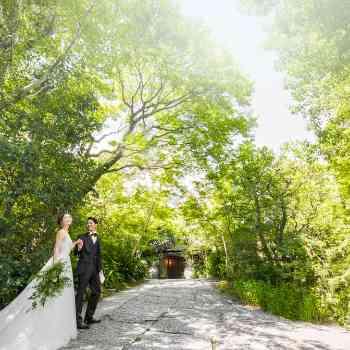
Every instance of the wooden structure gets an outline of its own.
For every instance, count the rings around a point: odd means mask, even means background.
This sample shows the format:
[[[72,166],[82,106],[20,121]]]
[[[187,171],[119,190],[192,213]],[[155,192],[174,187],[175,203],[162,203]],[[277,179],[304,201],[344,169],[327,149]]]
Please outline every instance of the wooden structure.
[[[182,252],[182,249],[168,249],[163,252],[160,256],[159,267],[159,278],[184,278],[184,274],[186,263],[185,259]]]

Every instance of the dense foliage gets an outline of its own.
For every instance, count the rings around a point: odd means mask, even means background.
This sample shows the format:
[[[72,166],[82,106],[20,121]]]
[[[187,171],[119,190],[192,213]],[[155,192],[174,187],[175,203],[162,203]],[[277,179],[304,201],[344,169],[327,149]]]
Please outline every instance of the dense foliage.
[[[305,144],[288,146],[280,156],[276,156],[266,148],[257,149],[249,142],[240,146],[230,160],[221,164],[221,168],[214,173],[210,173],[206,184],[201,183],[199,189],[201,196],[189,199],[183,208],[185,215],[193,225],[195,219],[199,230],[205,233],[211,243],[211,248],[207,258],[203,262],[205,267],[204,272],[231,281],[232,291],[245,301],[260,305],[283,316],[308,320],[312,316],[314,320],[335,320],[343,324],[347,321],[350,311],[350,277],[348,272],[350,247],[349,234],[349,224],[335,177],[328,169],[328,164],[319,158],[314,146]]]
[[[6,304],[23,288],[32,273],[38,271],[49,255],[52,248],[56,216],[61,211],[70,210],[80,225],[80,210],[96,191],[95,186],[105,175],[122,172],[132,174],[132,169],[145,170],[167,169],[169,179],[191,164],[205,164],[213,158],[219,158],[223,149],[233,136],[246,134],[253,121],[241,111],[249,99],[251,84],[240,74],[232,57],[216,45],[204,28],[184,18],[172,1],[111,0],[95,1],[1,1],[0,8],[0,241],[1,270],[4,275],[0,282],[1,304]],[[82,226],[76,225],[73,234],[81,233]],[[133,235],[133,227],[129,224],[129,233]]]
[[[256,148],[251,135],[255,122],[248,112],[252,85],[239,71],[233,58],[215,43],[205,28],[183,17],[174,1],[132,0],[21,1],[13,0],[0,3],[0,308],[13,300],[48,258],[53,248],[56,214],[69,209],[74,219],[71,234],[73,238],[85,231],[86,218],[91,214],[101,219],[97,230],[101,236],[106,289],[118,289],[126,282],[142,280],[161,249],[179,242],[186,247],[188,262],[192,262],[195,276],[213,276],[223,280],[222,288],[247,303],[258,305],[271,312],[294,319],[321,321],[330,320],[346,325],[350,317],[349,160],[349,30],[347,22],[350,8],[344,1],[317,0],[242,0],[242,5],[272,19],[271,46],[278,50],[280,69],[286,73],[287,85],[294,97],[295,112],[302,113],[317,135],[317,143],[287,144],[278,155],[266,148]]]
[[[350,184],[350,161],[349,154],[350,146],[349,131],[350,109],[349,105],[350,33],[348,22],[350,11],[350,2],[341,0],[240,0],[245,8],[258,13],[269,15],[270,31],[270,38],[268,45],[278,53],[278,68],[285,73],[287,87],[293,95],[294,101],[294,111],[306,118],[318,137],[320,149],[331,165],[339,183],[346,206],[349,210]]]
[[[348,300],[350,280],[349,259],[349,227],[350,171],[349,152],[350,148],[349,129],[350,114],[349,103],[349,38],[350,32],[347,20],[350,14],[350,6],[348,2],[340,0],[308,0],[304,1],[284,0],[240,0],[243,9],[265,17],[270,36],[267,44],[271,49],[275,50],[278,56],[277,66],[285,75],[286,86],[292,94],[294,103],[293,111],[306,119],[317,137],[316,149],[319,153],[324,175],[330,178],[326,185],[333,183],[334,188],[322,187],[322,196],[317,196],[322,209],[328,203],[337,203],[335,208],[333,204],[319,217],[322,228],[316,227],[314,233],[319,242],[317,251],[324,251],[322,260],[323,279],[328,280],[328,298],[332,311],[337,310],[338,314],[342,313],[341,308],[349,310]],[[333,198],[325,197],[328,192]],[[304,200],[300,200],[300,205],[304,205]],[[339,316],[343,321],[347,317]],[[309,195],[314,196],[313,190]]]

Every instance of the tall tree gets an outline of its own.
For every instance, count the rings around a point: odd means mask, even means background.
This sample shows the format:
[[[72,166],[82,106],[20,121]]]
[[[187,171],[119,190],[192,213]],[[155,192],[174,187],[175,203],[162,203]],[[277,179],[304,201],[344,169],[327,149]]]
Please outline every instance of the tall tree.
[[[121,171],[130,167],[156,169],[198,161],[203,163],[219,157],[224,146],[234,135],[247,133],[252,122],[243,112],[243,106],[249,102],[250,84],[239,72],[233,59],[214,44],[205,30],[183,18],[178,8],[170,1],[146,1],[141,4],[134,0],[104,1],[64,1],[60,2],[6,1],[1,4],[2,36],[0,70],[2,74],[0,104],[2,122],[0,126],[1,160],[0,184],[2,191],[1,212],[3,231],[9,232],[17,226],[13,223],[31,221],[34,217],[76,207],[104,174]],[[27,210],[20,209],[24,202]]]
[[[233,58],[216,45],[204,28],[183,17],[178,7],[170,0],[158,1],[116,0],[9,1],[0,2],[0,254],[5,261],[1,263],[10,274],[0,280],[16,282],[15,286],[1,286],[15,294],[25,283],[32,272],[37,270],[49,253],[54,236],[55,216],[59,211],[70,210],[77,214],[91,192],[96,194],[98,182],[107,174],[125,172],[130,176],[139,169],[167,169],[165,176],[172,178],[180,168],[202,166],[220,161],[226,148],[240,136],[248,133],[253,121],[244,110],[250,99],[251,84],[239,71]],[[23,279],[18,283],[16,272],[19,265],[29,268],[21,273]]]
[[[266,0],[262,1],[250,0],[240,0],[246,7],[261,14],[268,14],[271,21],[271,36],[269,42],[269,46],[277,51],[279,56],[278,67],[286,73],[287,85],[291,92],[295,101],[294,111],[303,115],[319,138],[321,150],[327,158],[336,174],[347,206],[350,196],[350,159],[348,155],[350,150],[349,133],[350,107],[349,109],[350,31],[348,23],[350,12],[350,2],[339,0],[295,0]]]

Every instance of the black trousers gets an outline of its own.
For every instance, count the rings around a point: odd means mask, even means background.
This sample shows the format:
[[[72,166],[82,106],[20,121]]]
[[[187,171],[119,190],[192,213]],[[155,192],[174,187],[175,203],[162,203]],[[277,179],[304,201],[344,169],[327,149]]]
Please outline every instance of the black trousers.
[[[78,284],[76,296],[76,311],[77,323],[81,325],[82,319],[81,315],[82,311],[84,294],[88,285],[91,291],[92,292],[88,301],[87,309],[85,315],[85,320],[88,320],[92,318],[94,314],[100,297],[101,291],[101,287],[99,275],[95,265],[93,264],[85,266],[84,270],[78,273]]]

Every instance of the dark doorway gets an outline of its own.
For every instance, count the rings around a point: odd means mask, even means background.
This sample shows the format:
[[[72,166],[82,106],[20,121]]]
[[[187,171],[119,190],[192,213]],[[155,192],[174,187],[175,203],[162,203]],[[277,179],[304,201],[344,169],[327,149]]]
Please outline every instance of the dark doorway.
[[[164,254],[161,260],[161,270],[162,272],[160,277],[163,278],[184,278],[185,263],[185,259],[182,255],[174,253],[175,252],[166,252],[168,253]]]
[[[184,274],[184,270],[185,266],[183,257],[175,256],[168,256],[167,258],[166,256],[166,261],[167,277],[170,278],[183,278]]]

